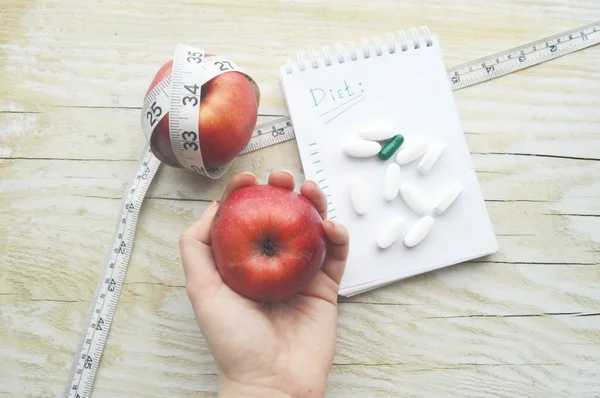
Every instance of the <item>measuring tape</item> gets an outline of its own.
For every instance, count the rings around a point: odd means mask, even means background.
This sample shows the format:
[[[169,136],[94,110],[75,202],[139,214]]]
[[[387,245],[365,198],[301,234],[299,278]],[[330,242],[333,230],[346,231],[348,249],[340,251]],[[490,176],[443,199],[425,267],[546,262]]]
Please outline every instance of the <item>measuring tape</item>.
[[[179,44],[176,49],[172,69],[172,73],[159,82],[148,94],[142,108],[141,118],[142,129],[148,141],[163,118],[169,113],[169,135],[172,148],[179,165],[212,179],[218,179],[230,168],[232,160],[215,168],[206,168],[202,156],[199,129],[199,119],[201,100],[201,87],[207,82],[224,73],[238,72],[245,75],[252,86],[258,106],[260,99],[260,94],[257,83],[237,65],[233,62],[219,56],[211,55],[207,56],[204,51],[185,45]]]
[[[136,175],[125,192],[114,236],[89,308],[84,329],[76,352],[65,392],[65,397],[80,398],[89,397],[123,284],[133,245],[138,216],[146,193],[160,164],[147,143],[142,153]],[[176,157],[181,165],[213,179],[221,177],[230,166],[231,162],[216,169],[205,168],[201,155],[198,128],[198,118],[200,102],[200,87],[215,76],[230,71],[244,72],[232,62],[218,56],[207,56],[203,51],[179,44],[176,49],[172,74],[161,81],[146,97],[142,110],[142,128],[149,142],[154,128],[168,112],[171,139]],[[505,75],[600,43],[600,21],[448,69],[448,77],[453,91]],[[290,117],[283,117],[256,126],[248,144],[240,154],[244,154],[296,138]],[[259,97],[258,88],[252,79],[247,77],[253,85],[258,103]]]
[[[557,58],[600,43],[600,20],[593,23],[520,46],[486,57],[456,66],[448,70],[448,74],[453,90],[459,89],[509,74],[516,71]]]

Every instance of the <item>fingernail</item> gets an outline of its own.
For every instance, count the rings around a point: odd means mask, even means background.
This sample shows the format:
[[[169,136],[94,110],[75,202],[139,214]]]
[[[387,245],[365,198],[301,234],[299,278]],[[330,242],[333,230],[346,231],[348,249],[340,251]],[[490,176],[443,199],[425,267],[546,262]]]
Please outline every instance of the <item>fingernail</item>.
[[[243,172],[239,175],[243,175],[251,177],[253,180],[253,181],[257,182],[258,180],[257,176],[254,174],[250,172]]]
[[[335,228],[335,222],[329,219],[325,219],[327,220],[324,220],[324,224],[327,224],[327,228]]]
[[[292,176],[293,177],[294,177],[293,173],[287,170],[284,169],[280,170],[280,171],[288,174]]]

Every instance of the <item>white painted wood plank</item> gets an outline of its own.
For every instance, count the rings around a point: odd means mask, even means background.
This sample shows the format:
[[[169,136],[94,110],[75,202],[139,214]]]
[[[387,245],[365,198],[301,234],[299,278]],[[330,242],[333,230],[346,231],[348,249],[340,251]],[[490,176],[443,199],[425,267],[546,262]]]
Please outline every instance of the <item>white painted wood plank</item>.
[[[594,374],[600,349],[600,318],[563,315],[525,317],[469,318],[425,318],[418,307],[406,307],[344,303],[340,306],[338,348],[330,378],[329,391],[333,396],[395,395],[428,396],[463,396],[492,397],[501,392],[507,396],[532,396],[547,391],[553,396],[591,396],[600,386]],[[215,364],[197,328],[192,311],[183,288],[171,288],[152,285],[130,285],[123,293],[97,377],[96,390],[98,396],[194,396],[215,391],[216,379]],[[46,396],[60,394],[66,376],[87,303],[33,302],[1,297],[0,319],[7,328],[0,331],[0,358],[3,364],[0,385],[6,394]],[[39,317],[32,323],[32,315]]]
[[[139,109],[91,108],[54,108],[40,113],[0,113],[0,125],[3,133],[0,137],[0,158],[94,159],[99,160],[137,160],[146,141],[140,126]],[[527,111],[535,106],[531,104],[518,105],[520,109],[512,108],[505,114],[498,110],[503,104],[482,110],[466,101],[458,99],[458,104],[463,104],[469,108],[461,112],[468,147],[473,154],[527,154],[588,159],[600,159],[600,139],[596,133],[600,122],[600,115],[595,111],[600,105],[593,102],[583,108],[575,105],[567,107],[565,112],[559,114],[551,110],[537,110],[547,115],[551,114],[553,118],[545,117],[542,121]],[[275,148],[299,159],[296,148],[291,149],[276,144]],[[258,124],[275,119],[274,117],[260,116]],[[512,95],[498,101],[511,102]],[[573,95],[579,95],[580,91],[574,90]]]
[[[6,54],[0,80],[1,110],[33,109],[50,105],[135,107],[140,105],[148,84],[160,66],[172,57],[176,43],[185,42],[231,58],[250,73],[260,85],[263,97],[261,111],[268,114],[285,112],[285,107],[278,80],[278,68],[287,56],[295,57],[298,52],[339,42],[354,41],[400,29],[408,29],[423,24],[440,37],[446,62],[450,66],[582,25],[600,19],[600,10],[588,0],[561,0],[553,6],[526,6],[518,0],[502,0],[449,4],[443,0],[390,2],[380,0],[365,7],[363,2],[337,0],[317,5],[310,2],[274,2],[267,1],[212,3],[167,2],[156,0],[123,4],[116,0],[90,3],[84,0],[41,0],[34,2],[11,0],[6,5],[0,35],[5,38],[1,47]],[[600,56],[600,51],[587,51],[582,65],[570,57],[565,62],[581,74],[590,74],[598,78],[596,66]],[[544,79],[562,79],[563,68],[545,66],[536,70],[544,72]],[[544,88],[544,80],[534,80],[530,85],[538,91]],[[558,93],[544,97],[556,104],[563,94]],[[584,86],[590,82],[579,81]]]
[[[592,199],[600,197],[600,162],[544,157],[497,154],[473,154],[473,162],[485,199],[489,201],[529,201],[546,203],[550,210],[576,214],[598,214],[599,203]],[[93,196],[107,198],[120,198],[138,167],[137,161],[68,160],[48,159],[0,159],[1,182],[0,189],[6,193],[23,190],[31,194],[40,189],[53,189],[57,192],[82,196]],[[238,157],[227,174],[221,180],[210,180],[184,169],[177,169],[166,166],[160,168],[149,192],[151,198],[191,200],[214,200],[219,198],[228,180],[236,174],[247,171],[254,172],[263,183],[272,170],[288,169],[294,174],[298,183],[305,179],[295,143],[290,141],[278,145]],[[65,191],[57,191],[60,186]]]
[[[1,272],[6,283],[0,285],[1,293],[23,294],[27,297],[78,300],[85,300],[90,297],[98,277],[99,268],[112,236],[120,200],[60,194],[56,191],[46,196],[36,196],[24,190],[11,195],[2,194],[0,226],[5,232],[3,238],[3,262],[8,266]],[[538,279],[556,290],[563,288],[563,280],[547,280],[544,264],[580,264],[582,274],[575,273],[579,278],[590,277],[590,284],[598,283],[597,267],[600,262],[600,218],[595,216],[572,216],[549,213],[540,208],[540,204],[520,201],[489,202],[490,213],[498,235],[500,250],[497,254],[481,259],[494,264],[471,268],[474,277],[486,280],[488,285],[498,285],[498,289],[486,293],[498,299],[504,296],[506,288],[523,289]],[[179,255],[178,236],[200,213],[206,202],[151,199],[145,202],[141,212],[127,281],[162,283],[183,287],[184,282]],[[504,262],[511,264],[533,263],[526,276],[513,271],[505,279],[502,271]],[[479,298],[482,286],[470,279],[468,272],[463,272],[461,277],[453,283],[465,283],[466,292],[477,291],[474,300]],[[451,295],[452,287],[447,287],[441,295]],[[587,308],[578,310],[595,310],[593,300]],[[428,282],[445,273],[433,273]],[[543,311],[552,312],[552,308],[538,302],[544,307]],[[541,290],[540,294],[546,297],[549,293]],[[490,274],[481,274],[479,270],[486,270]],[[511,303],[511,295],[504,298]],[[590,274],[589,265],[596,273]],[[572,284],[579,286],[577,278]]]

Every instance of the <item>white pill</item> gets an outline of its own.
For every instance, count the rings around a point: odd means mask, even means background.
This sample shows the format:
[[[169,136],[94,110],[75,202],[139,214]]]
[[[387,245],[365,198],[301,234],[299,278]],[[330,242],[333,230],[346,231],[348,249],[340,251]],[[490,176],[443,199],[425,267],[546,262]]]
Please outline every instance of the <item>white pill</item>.
[[[357,214],[361,215],[365,214],[368,209],[368,189],[366,185],[362,179],[358,178],[352,178],[349,182],[349,189],[350,199],[353,207]]]
[[[400,188],[400,194],[403,200],[410,209],[414,212],[420,215],[424,215],[428,214],[431,210],[432,205],[431,205],[429,200],[422,195],[412,184],[408,183],[403,183]]]
[[[369,157],[378,154],[381,149],[381,144],[375,141],[359,139],[347,141],[342,145],[343,149],[349,156],[358,157]]]
[[[433,218],[429,216],[425,216],[418,220],[408,232],[404,239],[404,244],[408,247],[413,247],[419,244],[430,232],[432,228],[434,222]]]
[[[440,141],[436,140],[428,144],[427,150],[416,168],[423,174],[427,174],[431,169],[437,161],[446,146]]]
[[[400,236],[402,234],[404,225],[404,218],[400,216],[396,216],[386,223],[379,233],[377,240],[377,246],[382,249],[385,249],[392,245]]]
[[[370,131],[360,132],[359,134],[363,139],[368,140],[378,141],[390,139],[391,138],[397,134],[395,131],[385,130],[381,131]]]
[[[383,196],[386,201],[390,201],[396,198],[397,195],[400,188],[401,182],[400,178],[401,174],[400,166],[395,163],[390,163],[386,169],[384,179]]]
[[[453,203],[462,191],[462,187],[458,182],[453,182],[443,193],[438,203],[434,208],[436,214],[440,215],[445,212],[448,207]]]
[[[413,161],[423,154],[427,148],[427,142],[418,136],[413,138],[407,137],[397,153],[395,160],[399,165],[404,165]]]

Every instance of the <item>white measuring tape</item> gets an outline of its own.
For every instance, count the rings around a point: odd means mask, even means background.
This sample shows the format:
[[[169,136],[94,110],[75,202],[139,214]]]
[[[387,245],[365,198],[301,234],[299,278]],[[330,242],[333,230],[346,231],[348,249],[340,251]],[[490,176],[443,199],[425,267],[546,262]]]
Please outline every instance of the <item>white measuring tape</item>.
[[[144,197],[160,164],[147,145],[142,153],[136,175],[125,193],[112,242],[86,318],[85,326],[74,359],[65,392],[65,397],[80,398],[89,397],[118,301],[133,245],[138,216]],[[230,166],[231,162],[216,169],[206,169],[200,151],[198,125],[201,85],[218,75],[230,71],[244,72],[232,62],[221,57],[205,55],[203,51],[179,44],[174,58],[172,74],[161,81],[146,97],[142,110],[142,128],[149,142],[154,129],[165,115],[169,113],[169,131],[174,152],[180,165],[213,179],[221,177]],[[447,72],[453,90],[457,90],[511,73],[579,50],[600,43],[600,21],[451,68]],[[248,144],[241,155],[296,138],[290,117],[284,117],[256,126]],[[248,77],[254,87],[257,101],[259,97],[258,88],[252,79]]]
[[[600,43],[600,20],[593,23],[571,30],[548,37],[501,52],[456,66],[448,70],[448,74],[453,90],[459,89],[509,74],[519,70],[551,60]]]

